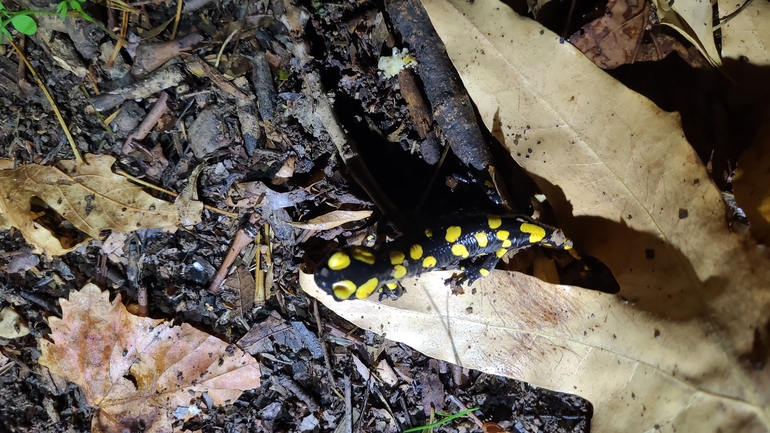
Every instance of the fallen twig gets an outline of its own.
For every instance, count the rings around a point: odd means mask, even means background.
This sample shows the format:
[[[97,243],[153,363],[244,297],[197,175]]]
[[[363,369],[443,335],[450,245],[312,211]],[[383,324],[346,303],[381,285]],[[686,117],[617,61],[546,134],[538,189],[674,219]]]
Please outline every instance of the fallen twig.
[[[208,289],[212,293],[219,293],[221,290],[221,286],[227,277],[230,267],[243,249],[247,245],[252,242],[259,232],[260,227],[256,224],[260,221],[260,216],[256,212],[251,214],[249,220],[237,231],[227,255],[224,260]]]
[[[161,116],[168,111],[167,101],[169,96],[166,92],[162,92],[150,111],[145,117],[136,130],[128,136],[121,150],[123,154],[129,154],[134,147],[135,142],[143,140],[157,123]]]

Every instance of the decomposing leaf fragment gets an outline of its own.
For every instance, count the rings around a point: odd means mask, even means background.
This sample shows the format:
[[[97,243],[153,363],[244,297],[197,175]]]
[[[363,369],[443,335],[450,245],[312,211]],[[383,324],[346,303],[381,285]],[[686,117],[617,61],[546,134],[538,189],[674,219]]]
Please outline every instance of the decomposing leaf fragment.
[[[89,284],[77,292],[71,292],[69,300],[61,300],[62,318],[50,318],[52,342],[42,339],[40,364],[82,388],[88,404],[97,409],[92,422],[92,432],[130,431],[135,425],[143,425],[145,432],[169,432],[176,413],[184,413],[188,419],[192,412],[176,410],[189,407],[205,392],[216,405],[222,405],[236,400],[242,392],[259,386],[261,374],[257,361],[252,357],[227,343],[188,325],[173,326],[168,322],[131,315],[120,302],[120,296],[109,302],[109,292],[101,292],[97,286]]]
[[[610,0],[607,4],[607,13],[586,25],[579,31],[570,37],[569,41],[582,51],[600,67],[607,69],[615,68],[621,65],[633,63],[641,43],[651,10],[648,2],[628,2],[624,0]]]
[[[61,168],[28,164],[12,170],[0,170],[0,228],[4,219],[10,225],[19,229],[37,253],[44,252],[51,255],[61,255],[73,250],[79,245],[64,246],[54,232],[30,219],[31,203],[38,198],[79,230],[96,239],[102,230],[113,229],[126,233],[143,228],[169,227],[177,224],[177,210],[173,204],[153,197],[123,177],[112,173],[111,167],[115,160],[111,155],[86,155],[87,164],[78,164],[69,160],[59,162]]]
[[[0,312],[0,337],[9,339],[22,337],[28,335],[30,331],[26,319],[20,315],[11,307],[4,307]]]
[[[199,164],[188,177],[188,183],[176,199],[175,202],[179,212],[179,220],[181,224],[187,227],[195,225],[201,222],[202,218],[202,212],[204,207],[203,202],[198,200],[197,185],[197,180],[205,165]]]
[[[610,0],[607,4],[607,12],[583,27],[569,38],[570,42],[576,46],[598,66],[604,69],[611,69],[627,64],[648,61],[658,61],[675,52],[692,67],[703,67],[705,61],[695,48],[689,49],[676,39],[659,31],[661,26],[654,26],[653,12],[648,1]]]

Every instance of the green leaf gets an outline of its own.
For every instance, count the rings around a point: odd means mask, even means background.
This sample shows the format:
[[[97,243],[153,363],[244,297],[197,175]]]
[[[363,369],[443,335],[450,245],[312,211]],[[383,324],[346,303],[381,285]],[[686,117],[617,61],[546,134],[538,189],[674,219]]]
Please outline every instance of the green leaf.
[[[31,35],[35,33],[37,29],[37,26],[35,22],[30,16],[26,15],[17,15],[11,18],[12,25],[21,33],[27,35]]]

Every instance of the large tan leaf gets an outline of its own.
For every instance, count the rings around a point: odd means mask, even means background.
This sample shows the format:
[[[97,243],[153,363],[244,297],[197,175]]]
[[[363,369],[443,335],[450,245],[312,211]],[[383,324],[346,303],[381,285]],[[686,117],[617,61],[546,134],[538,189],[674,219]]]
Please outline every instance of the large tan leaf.
[[[764,1],[753,1],[748,7],[722,28],[722,51],[723,57],[737,59],[743,57],[752,64],[767,66],[770,62],[770,12],[770,2]],[[719,1],[720,11],[720,16],[725,16],[734,11],[737,5]]]
[[[770,349],[770,263],[751,240],[728,232],[721,196],[684,137],[678,115],[666,113],[599,70],[574,48],[536,23],[516,15],[501,3],[431,0],[424,3],[486,124],[534,177],[556,209],[560,225],[580,250],[600,258],[611,268],[622,288],[618,296],[548,285],[527,277],[495,273],[494,279],[482,279],[475,292],[466,289],[464,296],[450,296],[442,283],[447,274],[428,274],[407,287],[408,297],[392,303],[357,302],[333,303],[326,297],[319,298],[346,319],[433,356],[473,368],[506,375],[552,389],[579,394],[594,403],[593,432],[643,431],[687,431],[768,432],[770,412]],[[304,286],[312,292],[312,280],[304,277]]]
[[[60,161],[61,168],[29,164],[10,170],[0,170],[0,227],[10,225],[19,229],[37,253],[43,251],[51,255],[61,255],[73,250],[79,245],[65,245],[48,229],[30,219],[31,201],[36,196],[78,229],[93,238],[97,238],[101,230],[112,229],[126,233],[142,228],[174,226],[178,221],[177,210],[174,204],[157,199],[146,193],[123,177],[112,173],[111,168],[115,160],[111,155],[86,155],[87,164],[77,164],[73,161]]]
[[[97,286],[88,283],[80,292],[71,292],[69,300],[61,300],[62,319],[51,318],[49,322],[53,343],[41,339],[42,355],[38,362],[54,372],[81,387],[89,405],[97,409],[92,422],[92,432],[130,431],[143,424],[145,432],[170,432],[175,419],[187,419],[196,411],[195,402],[205,392],[217,406],[236,401],[242,392],[260,386],[261,372],[256,359],[225,342],[185,324],[179,327],[172,326],[169,322],[139,317],[128,313],[118,297],[109,303],[109,292],[101,292]]]

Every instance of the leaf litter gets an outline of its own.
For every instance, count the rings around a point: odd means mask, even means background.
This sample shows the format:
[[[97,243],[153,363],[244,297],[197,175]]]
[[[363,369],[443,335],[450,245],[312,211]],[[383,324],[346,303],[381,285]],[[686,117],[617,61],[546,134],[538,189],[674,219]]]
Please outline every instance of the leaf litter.
[[[168,233],[153,228],[114,233],[103,249],[99,237],[60,259],[22,260],[30,249],[16,230],[3,237],[0,267],[14,270],[0,278],[10,288],[1,299],[28,320],[33,336],[18,337],[22,355],[46,325],[41,318],[57,310],[49,301],[81,286],[89,275],[134,298],[137,286],[149,286],[153,313],[210,329],[234,339],[252,329],[252,349],[271,379],[243,396],[226,419],[211,411],[207,392],[198,406],[156,407],[140,404],[142,410],[158,410],[194,429],[214,420],[250,419],[256,429],[306,431],[358,426],[361,418],[377,431],[398,431],[404,423],[424,423],[431,410],[460,394],[465,401],[497,401],[481,410],[486,414],[504,412],[502,426],[533,431],[584,431],[592,407],[577,397],[555,395],[466,368],[472,366],[591,397],[598,408],[594,429],[626,430],[641,413],[646,421],[672,416],[662,427],[682,426],[683,418],[730,423],[736,407],[709,406],[724,395],[748,402],[747,420],[763,395],[740,383],[747,377],[762,381],[761,373],[746,373],[748,364],[761,372],[764,335],[760,326],[752,338],[723,326],[731,313],[712,308],[720,302],[735,308],[736,328],[761,321],[760,300],[748,309],[722,289],[718,251],[764,266],[758,258],[735,251],[737,238],[724,235],[718,193],[681,142],[660,140],[674,150],[669,160],[659,158],[663,144],[650,151],[641,124],[675,137],[682,132],[640,106],[617,100],[624,92],[600,79],[571,88],[546,71],[570,71],[593,77],[576,52],[531,42],[544,30],[519,24],[482,33],[512,36],[534,50],[557,54],[565,62],[555,67],[552,59],[520,56],[536,68],[486,94],[479,89],[511,74],[504,68],[482,73],[479,79],[462,70],[483,118],[517,161],[533,173],[559,215],[559,221],[584,250],[603,258],[619,276],[623,289],[619,297],[550,285],[524,275],[498,273],[463,295],[449,295],[444,274],[429,275],[409,285],[407,296],[395,304],[363,302],[345,306],[361,309],[374,330],[396,340],[414,338],[414,345],[464,366],[426,358],[397,343],[360,330],[308,302],[296,289],[297,263],[313,261],[332,241],[365,242],[375,230],[364,218],[372,205],[330,156],[331,145],[308,100],[331,99],[349,134],[365,147],[387,136],[389,149],[421,150],[429,160],[430,128],[415,136],[397,86],[406,87],[403,70],[391,83],[371,73],[380,55],[392,52],[383,14],[367,7],[324,4],[310,11],[289,9],[286,16],[252,15],[236,21],[214,7],[185,18],[225,50],[218,54],[176,57],[183,61],[151,71],[188,48],[181,41],[199,41],[200,34],[183,35],[162,44],[138,42],[146,62],[134,59],[139,84],[107,83],[91,107],[101,110],[135,107],[141,118],[159,89],[168,88],[168,109],[159,123],[149,121],[119,161],[122,168],[179,191],[187,184],[172,215],[185,219],[186,229]],[[213,216],[197,199],[223,207],[238,204],[242,216],[256,208],[267,222],[264,245],[245,248],[226,284],[239,292],[234,300],[209,294],[205,289],[238,224],[231,216]],[[20,121],[22,138],[3,151],[24,161],[45,164],[60,157],[55,141],[43,141],[31,123],[34,114]],[[388,167],[386,181],[404,181],[392,196],[401,199],[424,187],[409,174],[419,170],[403,160],[394,165],[375,155],[376,166]],[[642,188],[645,172],[635,168],[652,152],[650,177],[670,181],[683,154],[692,186]],[[664,33],[647,56],[610,55],[610,63],[658,59],[670,48],[682,55],[682,40]],[[670,364],[675,344],[712,361],[716,372],[693,380],[707,362]],[[301,89],[310,62],[324,63],[325,90],[306,96]],[[163,5],[153,5],[147,18],[162,42],[171,39],[163,30],[173,19]],[[60,92],[57,97],[71,101],[73,123],[85,126],[94,121],[86,101]],[[249,267],[256,268],[257,282],[278,295],[255,306]],[[95,127],[82,129],[83,144],[102,151],[106,137]],[[457,63],[472,68],[502,48],[467,48],[475,57]],[[761,60],[761,44],[727,34],[725,41],[747,40],[734,48]],[[576,94],[581,114],[570,118],[557,95]],[[216,106],[216,121],[189,137],[190,126]],[[635,155],[619,170],[606,142],[619,143],[618,151]],[[583,128],[604,120],[617,131],[632,129],[635,137]],[[116,151],[138,123],[128,121],[111,143]],[[709,38],[702,29],[689,39],[708,54]],[[558,280],[546,256],[534,273]],[[21,402],[2,400],[5,413],[26,413]],[[612,89],[597,101],[574,89]],[[324,39],[321,45],[293,43],[311,27],[310,38]],[[78,85],[54,70],[51,80],[62,80],[55,90]],[[652,393],[673,401],[667,409],[649,401]],[[558,88],[538,88],[536,77],[548,77]],[[45,406],[71,411],[72,403],[45,401]],[[734,269],[750,287],[760,276],[746,277],[740,265]],[[603,169],[628,176],[617,186]],[[510,84],[536,92],[508,95]],[[203,158],[198,181],[186,179]],[[692,403],[689,412],[676,413],[680,401]],[[387,387],[368,371],[376,364]],[[138,387],[131,373],[118,384]],[[709,205],[684,200],[700,193]],[[730,376],[724,391],[714,374]],[[634,38],[618,52],[623,54],[637,46]],[[685,1],[675,12],[687,22]],[[455,428],[470,429],[468,421],[454,420]],[[718,151],[712,176],[720,178]],[[19,387],[11,381],[0,399]],[[517,101],[517,112],[498,102]],[[228,22],[232,25],[216,30],[209,23]],[[610,116],[601,100],[615,102]],[[465,22],[455,16],[436,25]],[[129,41],[128,54],[135,55],[137,41]],[[32,38],[44,48],[51,37]],[[616,408],[618,416],[612,425],[607,416]],[[191,92],[188,72],[198,77]],[[328,303],[344,316],[343,304]],[[351,409],[342,396],[352,391]],[[74,410],[75,418],[82,417],[84,404]],[[115,46],[101,49],[104,60]],[[55,423],[58,409],[46,411]],[[703,301],[691,294],[697,289],[705,296]],[[644,143],[627,152],[627,143]],[[0,228],[10,226],[0,213]],[[568,152],[556,144],[573,143]],[[249,106],[256,95],[259,110]],[[354,116],[339,108],[353,107]]]

